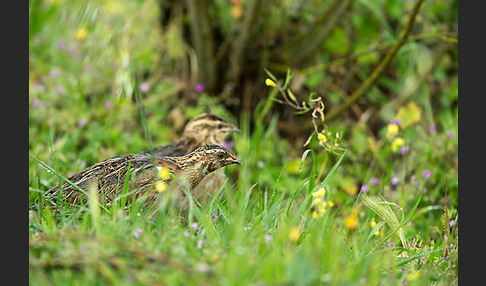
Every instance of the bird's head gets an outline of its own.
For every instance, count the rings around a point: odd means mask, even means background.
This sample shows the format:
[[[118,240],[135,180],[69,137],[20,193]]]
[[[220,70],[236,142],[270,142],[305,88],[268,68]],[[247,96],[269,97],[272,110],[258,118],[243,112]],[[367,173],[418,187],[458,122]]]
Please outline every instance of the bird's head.
[[[185,126],[182,136],[195,138],[199,142],[206,144],[211,144],[222,145],[226,138],[234,132],[239,132],[240,130],[232,124],[228,122],[220,117],[212,114],[207,114],[205,113],[194,118],[188,121]]]
[[[188,154],[182,157],[179,157],[180,162],[184,164],[184,172],[189,178],[190,185],[194,188],[205,176],[214,171],[225,166],[233,164],[242,164],[240,160],[229,150],[219,145],[211,144],[199,148]]]
[[[208,162],[208,166],[206,171],[206,175],[207,174],[225,166],[233,164],[237,164],[242,165],[241,161],[232,153],[228,149],[223,147],[219,145],[206,145],[196,150],[197,151],[199,150],[204,156]]]

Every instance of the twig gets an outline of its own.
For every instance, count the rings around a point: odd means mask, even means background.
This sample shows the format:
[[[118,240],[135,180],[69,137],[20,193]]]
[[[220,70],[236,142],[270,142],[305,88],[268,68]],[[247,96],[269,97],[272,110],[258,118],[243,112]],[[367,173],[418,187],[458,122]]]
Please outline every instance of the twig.
[[[387,53],[383,59],[368,78],[362,83],[356,91],[351,94],[351,95],[342,105],[335,109],[330,111],[327,116],[327,120],[331,120],[338,116],[348,109],[353,104],[373,85],[376,80],[381,74],[389,64],[400,48],[411,31],[415,21],[417,15],[424,0],[418,0],[415,4],[413,8],[412,12],[404,28],[401,32],[397,41],[392,49]]]
[[[196,51],[198,64],[198,69],[205,72],[198,74],[202,77],[200,79],[205,85],[207,90],[213,90],[216,83],[216,67],[213,30],[212,31],[208,14],[208,3],[204,0],[186,0],[189,14],[191,29],[191,33],[194,49]]]
[[[239,69],[242,66],[245,58],[245,54],[248,46],[249,39],[251,38],[254,27],[257,22],[256,19],[258,17],[261,4],[261,0],[250,0],[247,5],[247,9],[245,11],[243,26],[241,28],[239,37],[236,41],[235,50],[235,55]]]
[[[323,23],[326,22],[329,17],[329,16],[341,2],[341,0],[334,0],[321,15],[313,24],[313,26],[318,27]],[[296,36],[289,44],[290,47],[292,47],[299,43],[304,39],[310,36],[314,30],[315,29],[308,29],[308,30]]]
[[[312,38],[310,42],[309,42],[298,51],[300,52],[291,58],[292,62],[297,63],[308,57],[310,55],[320,46],[330,32],[334,29],[338,22],[342,14],[347,8],[350,4],[352,0],[339,1],[340,5],[334,12],[327,22],[325,26],[318,30],[318,33]],[[325,15],[325,19],[327,19],[327,15]]]

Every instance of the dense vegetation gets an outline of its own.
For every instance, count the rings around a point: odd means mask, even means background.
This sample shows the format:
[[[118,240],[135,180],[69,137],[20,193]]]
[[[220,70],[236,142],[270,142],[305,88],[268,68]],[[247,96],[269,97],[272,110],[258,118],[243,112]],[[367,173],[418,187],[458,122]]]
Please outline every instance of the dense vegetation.
[[[29,280],[32,285],[113,284],[278,285],[445,285],[458,284],[458,226],[457,1],[220,1],[51,1],[29,0],[29,206],[38,206],[29,212]],[[37,205],[44,199],[42,194],[71,174],[113,156],[140,151],[177,140],[186,120],[208,111],[224,117],[242,130],[227,143],[244,165],[226,167],[227,182],[208,205],[192,204],[187,220],[179,220],[177,208],[161,202],[148,213],[135,203],[125,212],[121,206],[72,206],[60,203],[55,211]]]

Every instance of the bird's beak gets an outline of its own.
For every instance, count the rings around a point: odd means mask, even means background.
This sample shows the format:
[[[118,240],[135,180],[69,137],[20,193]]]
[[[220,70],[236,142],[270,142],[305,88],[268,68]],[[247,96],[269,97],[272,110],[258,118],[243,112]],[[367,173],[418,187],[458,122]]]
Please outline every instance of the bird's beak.
[[[231,130],[231,132],[240,133],[240,129],[239,129],[235,127]]]
[[[236,164],[243,165],[241,161],[237,159],[229,161],[232,163],[230,164]]]

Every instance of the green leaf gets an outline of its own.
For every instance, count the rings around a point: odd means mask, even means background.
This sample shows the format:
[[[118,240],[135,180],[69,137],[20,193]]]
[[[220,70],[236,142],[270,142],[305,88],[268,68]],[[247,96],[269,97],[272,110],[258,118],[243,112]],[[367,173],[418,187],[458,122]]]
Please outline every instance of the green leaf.
[[[384,225],[385,225],[386,222],[384,221],[380,221],[380,223],[379,221],[371,231],[366,240],[366,244],[376,232],[378,232],[380,228]]]
[[[303,153],[299,167],[299,172],[303,171],[302,170],[302,166],[309,152],[311,152],[312,156],[312,165],[311,172],[309,180],[308,190],[308,194],[310,194],[314,188],[315,184],[315,179],[316,174],[315,167],[315,154],[313,150],[312,149],[308,149]]]

